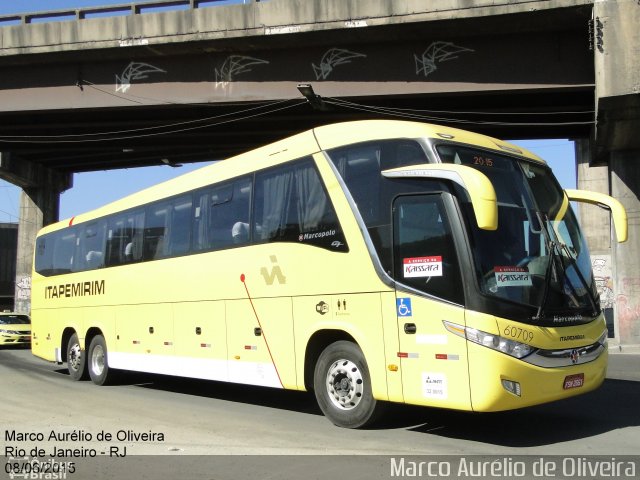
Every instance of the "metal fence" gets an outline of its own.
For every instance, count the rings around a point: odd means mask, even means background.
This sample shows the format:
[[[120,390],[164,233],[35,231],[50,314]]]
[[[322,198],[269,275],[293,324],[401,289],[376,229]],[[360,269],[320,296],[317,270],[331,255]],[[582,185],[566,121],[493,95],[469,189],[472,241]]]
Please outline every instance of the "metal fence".
[[[185,10],[195,9],[215,6],[247,4],[260,2],[260,0],[159,0],[154,2],[133,3],[62,10],[6,15],[0,15],[0,27],[36,23],[43,23],[55,21],[68,21],[113,16],[139,15],[145,13],[154,13],[166,11]]]

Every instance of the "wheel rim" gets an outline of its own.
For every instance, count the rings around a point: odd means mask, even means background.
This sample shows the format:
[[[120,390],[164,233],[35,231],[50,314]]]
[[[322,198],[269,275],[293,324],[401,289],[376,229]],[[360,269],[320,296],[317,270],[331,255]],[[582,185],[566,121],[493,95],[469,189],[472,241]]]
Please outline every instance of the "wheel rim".
[[[364,383],[362,373],[360,369],[356,364],[349,360],[342,359],[333,363],[329,369],[326,379],[326,386],[329,397],[334,406],[343,410],[350,410],[356,407],[361,402],[364,387]]]
[[[100,345],[96,345],[93,349],[91,355],[91,371],[95,376],[99,376],[103,374],[105,363],[105,353],[103,347]]]
[[[79,344],[75,344],[70,347],[68,354],[69,359],[68,364],[72,370],[77,371],[80,369],[82,359],[81,356],[81,349]]]

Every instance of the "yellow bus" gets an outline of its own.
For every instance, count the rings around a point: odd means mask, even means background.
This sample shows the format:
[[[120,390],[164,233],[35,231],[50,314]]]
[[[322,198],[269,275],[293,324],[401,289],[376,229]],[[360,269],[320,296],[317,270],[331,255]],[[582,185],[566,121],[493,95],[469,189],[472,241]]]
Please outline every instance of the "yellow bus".
[[[387,402],[486,412],[513,409],[548,402],[593,390],[603,382],[607,364],[607,332],[593,278],[588,250],[569,202],[585,201],[610,207],[619,242],[626,240],[626,215],[620,203],[604,195],[575,190],[564,192],[543,160],[512,144],[469,132],[421,123],[382,120],[353,122],[323,126],[173,179],[88,213],[46,227],[37,235],[32,290],[33,354],[48,360],[67,364],[72,380],[91,378],[98,386],[109,382],[117,370],[139,371],[314,392],[320,407],[329,420],[340,427],[359,428],[374,421]]]

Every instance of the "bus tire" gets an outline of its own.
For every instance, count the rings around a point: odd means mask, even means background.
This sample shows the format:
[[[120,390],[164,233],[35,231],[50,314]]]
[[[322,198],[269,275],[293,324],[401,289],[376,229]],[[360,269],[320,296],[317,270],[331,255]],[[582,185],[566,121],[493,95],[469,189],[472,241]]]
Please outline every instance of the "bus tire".
[[[379,415],[383,405],[373,397],[370,377],[366,361],[360,348],[355,343],[348,341],[338,341],[329,345],[321,354],[316,364],[314,372],[314,386],[315,394],[319,407],[327,418],[337,426],[345,428],[360,428],[369,425],[375,421]]]
[[[108,364],[108,358],[106,342],[102,335],[96,335],[91,341],[88,351],[87,360],[87,366],[91,380],[97,385],[106,385],[113,377],[113,372],[110,372]]]
[[[86,380],[88,377],[86,356],[82,349],[77,334],[75,332],[68,340],[66,353],[67,365],[70,377],[73,381]]]

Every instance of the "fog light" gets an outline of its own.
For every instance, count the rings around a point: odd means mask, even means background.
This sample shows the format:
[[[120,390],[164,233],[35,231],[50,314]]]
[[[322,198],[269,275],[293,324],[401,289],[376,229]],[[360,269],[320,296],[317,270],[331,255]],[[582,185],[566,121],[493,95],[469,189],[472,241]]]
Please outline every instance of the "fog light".
[[[521,395],[521,388],[519,383],[514,381],[502,379],[501,381],[503,388],[509,392],[520,397]]]

